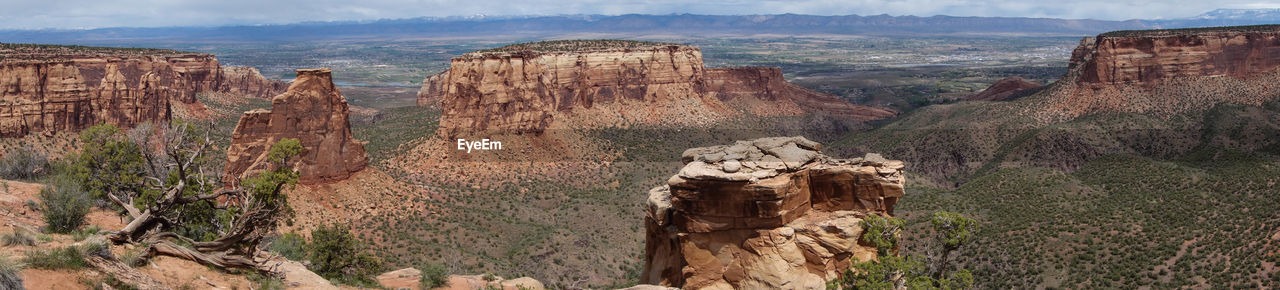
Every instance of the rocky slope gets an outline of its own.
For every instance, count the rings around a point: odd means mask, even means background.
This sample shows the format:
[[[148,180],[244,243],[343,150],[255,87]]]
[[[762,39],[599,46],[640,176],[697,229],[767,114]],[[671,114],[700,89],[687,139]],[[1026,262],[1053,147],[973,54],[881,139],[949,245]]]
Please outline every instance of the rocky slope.
[[[223,182],[231,183],[251,172],[268,168],[267,154],[271,145],[284,138],[299,138],[304,149],[295,165],[300,174],[299,183],[308,184],[343,180],[366,167],[368,158],[364,148],[364,143],[353,139],[349,123],[349,107],[341,92],[333,85],[330,69],[298,69],[296,78],[285,93],[272,97],[272,110],[255,110],[243,113],[233,133]]]
[[[1016,76],[1011,76],[999,80],[994,83],[984,90],[972,96],[965,98],[965,100],[996,101],[1004,101],[1026,96],[1035,89],[1043,87],[1043,84]]]
[[[928,176],[943,184],[955,184],[1003,168],[1023,165],[1072,170],[1099,156],[1120,153],[1131,153],[1149,156],[1176,156],[1203,145],[1222,146],[1247,150],[1267,147],[1274,143],[1251,127],[1266,127],[1273,122],[1257,115],[1223,115],[1214,109],[1235,106],[1262,106],[1280,99],[1280,69],[1261,70],[1280,58],[1274,39],[1280,35],[1280,26],[1258,26],[1171,30],[1114,32],[1084,39],[1074,52],[1067,75],[1032,95],[1007,102],[960,103],[928,106],[865,134],[854,135],[847,143],[833,144],[834,150],[841,153],[884,152],[908,162],[910,171]],[[1240,123],[1233,128],[1225,127],[1225,123]]]
[[[265,97],[281,92],[279,82],[267,79],[247,68],[222,67],[213,55],[160,50],[0,44],[0,137],[20,137],[35,132],[74,131],[103,122],[128,127],[144,122],[168,120],[171,116],[170,102],[196,103],[196,93],[218,91]]]
[[[875,258],[875,248],[860,243],[862,229],[858,222],[868,214],[891,215],[895,204],[904,193],[903,163],[871,154],[863,158],[833,159],[819,153],[822,145],[801,137],[773,137],[687,150],[681,158],[687,165],[665,185],[650,190],[646,215],[646,261],[641,283],[697,289],[704,288],[733,289],[819,289],[853,263]]]
[[[777,68],[751,68],[707,69],[703,67],[701,51],[695,47],[671,44],[623,41],[558,42],[554,41],[509,46],[487,51],[472,52],[453,59],[448,70],[425,79],[419,94],[419,105],[438,103],[443,112],[439,131],[446,136],[495,131],[521,133],[526,132],[539,133],[553,126],[554,120],[590,115],[590,121],[575,120],[575,125],[602,126],[637,123],[695,124],[738,114],[736,108],[763,115],[798,115],[808,113],[825,113],[863,121],[887,118],[896,115],[894,111],[850,104],[832,96],[803,89],[786,83]]]

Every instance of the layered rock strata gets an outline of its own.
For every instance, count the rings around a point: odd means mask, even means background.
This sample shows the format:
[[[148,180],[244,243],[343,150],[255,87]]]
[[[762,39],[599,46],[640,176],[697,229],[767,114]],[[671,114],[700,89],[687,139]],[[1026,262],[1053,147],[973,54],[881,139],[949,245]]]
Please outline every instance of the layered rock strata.
[[[270,146],[285,138],[294,138],[300,140],[303,150],[294,165],[300,174],[299,183],[310,184],[344,180],[367,166],[367,156],[363,143],[354,139],[349,124],[349,107],[345,99],[333,84],[330,69],[298,69],[296,78],[285,93],[272,97],[272,110],[260,109],[246,112],[239,121],[232,135],[232,142],[229,148],[224,182],[233,183],[251,173],[268,169],[271,165],[267,159]]]
[[[1051,89],[1051,100],[1041,115],[1051,120],[1102,112],[1125,112],[1174,114],[1205,109],[1220,103],[1260,104],[1264,101],[1280,96],[1280,89],[1273,84],[1280,79],[1280,25],[1113,32],[1082,40],[1072,54],[1068,74]]]
[[[641,283],[694,289],[709,288],[762,289],[820,289],[855,262],[875,258],[875,247],[861,243],[861,219],[869,214],[891,215],[895,204],[904,193],[903,163],[871,154],[863,158],[833,159],[819,153],[822,145],[801,137],[776,137],[745,141],[729,145],[689,149],[681,156],[685,166],[663,186],[656,187],[649,192],[646,215],[646,261]]]
[[[19,137],[36,132],[76,131],[96,124],[105,123],[128,127],[144,122],[165,121],[172,117],[170,102],[195,103],[197,92],[223,91],[258,96],[268,96],[280,93],[278,81],[267,80],[259,74],[235,77],[235,81],[227,82],[227,74],[212,55],[183,53],[160,50],[142,50],[19,45],[0,45],[0,137]],[[239,72],[246,68],[237,68],[230,71]]]
[[[778,68],[757,68],[705,69],[699,49],[691,46],[641,43],[623,48],[600,48],[572,50],[508,50],[473,52],[453,59],[447,71],[426,78],[418,95],[419,106],[437,104],[443,111],[439,132],[446,136],[494,131],[509,133],[539,133],[548,128],[557,117],[607,104],[628,104],[621,114],[642,116],[635,119],[657,122],[678,122],[682,119],[709,118],[733,113],[727,109],[736,106],[761,115],[794,115],[819,112],[861,120],[874,120],[895,116],[895,111],[851,104],[829,95],[811,91],[786,83]],[[664,106],[679,104],[687,109],[677,114],[666,114],[673,109]],[[700,116],[685,116],[687,112],[694,112]]]

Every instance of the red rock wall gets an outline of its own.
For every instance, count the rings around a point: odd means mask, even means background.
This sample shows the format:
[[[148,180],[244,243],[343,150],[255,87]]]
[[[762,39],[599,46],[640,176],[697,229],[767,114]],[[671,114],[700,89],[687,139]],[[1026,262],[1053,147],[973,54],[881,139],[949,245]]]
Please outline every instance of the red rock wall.
[[[333,85],[330,69],[298,69],[298,76],[285,92],[272,98],[272,109],[246,112],[237,125],[233,133],[224,178],[225,183],[232,184],[251,173],[271,168],[267,156],[270,146],[285,138],[298,138],[304,149],[293,165],[300,173],[300,183],[311,184],[344,180],[367,166],[367,158],[363,142],[354,140],[349,123],[349,106],[339,90]]]
[[[1043,92],[1045,105],[1037,106],[1034,118],[1047,122],[1057,122],[1089,114],[1119,112],[1156,114],[1166,116],[1205,110],[1223,103],[1258,105],[1280,97],[1280,88],[1274,85],[1280,77],[1280,26],[1252,26],[1175,30],[1132,31],[1107,33],[1094,38],[1085,38],[1073,52],[1067,75]]]
[[[1082,63],[1084,67],[1078,81],[1084,83],[1101,83],[1105,84],[1138,83],[1144,84],[1186,76],[1228,76],[1240,78],[1271,71],[1280,65],[1280,31],[1177,33],[1167,35],[1099,36],[1090,44],[1082,45],[1073,56],[1073,63]],[[1092,61],[1075,60],[1086,57]]]
[[[247,96],[265,99],[269,99],[286,91],[289,86],[289,83],[271,79],[264,77],[256,68],[240,66],[225,66],[221,68],[221,81],[217,87],[217,91],[242,96]]]
[[[244,92],[253,96],[282,91],[282,86],[271,84],[281,82],[264,79],[259,75],[235,79],[253,80],[225,83],[223,69],[211,54],[180,54],[163,56],[147,56],[143,55],[60,57],[49,60],[19,60],[0,63],[0,137],[18,137],[37,132],[76,131],[96,124],[107,123],[128,127],[145,122],[164,121],[171,118],[170,102],[195,103],[197,92],[221,90],[237,92],[253,83],[260,88]]]
[[[832,96],[811,91],[786,83],[778,68],[704,69],[700,50],[696,47],[671,45],[654,48],[566,53],[507,53],[469,54],[453,59],[448,71],[425,78],[417,102],[422,106],[438,104],[443,111],[439,132],[446,137],[495,130],[503,132],[542,132],[561,114],[590,109],[599,104],[627,103],[634,105],[626,110],[643,111],[669,110],[664,105],[680,104],[684,107],[694,104],[699,107],[689,110],[714,115],[724,114],[724,108],[736,106],[758,115],[793,115],[822,112],[864,120],[882,119],[896,115],[893,111],[850,104]],[[667,122],[680,116],[649,114],[641,118]]]

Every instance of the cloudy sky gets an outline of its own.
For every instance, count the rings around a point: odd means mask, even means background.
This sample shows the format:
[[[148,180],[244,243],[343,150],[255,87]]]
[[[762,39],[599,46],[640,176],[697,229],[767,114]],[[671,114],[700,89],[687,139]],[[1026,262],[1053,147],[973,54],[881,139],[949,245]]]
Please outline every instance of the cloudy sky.
[[[360,20],[430,16],[600,14],[611,15],[632,13],[651,14],[685,13],[704,14],[767,14],[790,13],[823,15],[874,14],[907,15],[1004,16],[1118,20],[1191,17],[1216,8],[1280,8],[1280,0],[1267,1],[1229,0],[1210,1],[1200,0],[1094,0],[1072,1],[1006,0],[650,0],[534,0],[513,1],[493,0],[374,0],[352,1],[321,0],[0,0],[0,29],[197,26],[275,24],[308,21]]]

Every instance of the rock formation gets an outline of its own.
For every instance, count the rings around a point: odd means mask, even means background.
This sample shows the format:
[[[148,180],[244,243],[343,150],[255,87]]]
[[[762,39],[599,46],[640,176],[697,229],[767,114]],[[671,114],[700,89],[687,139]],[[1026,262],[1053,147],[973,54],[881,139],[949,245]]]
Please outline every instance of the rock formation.
[[[0,137],[20,137],[35,132],[75,131],[100,123],[108,123],[126,127],[149,121],[164,121],[171,117],[170,102],[196,103],[196,93],[208,91],[249,92],[243,87],[251,82],[261,89],[254,89],[251,94],[257,96],[280,92],[268,89],[274,81],[263,78],[259,75],[237,77],[237,82],[225,82],[223,69],[212,55],[159,50],[72,47],[0,44]]]
[[[734,144],[690,149],[684,152],[682,160],[686,165],[664,185],[650,190],[645,220],[646,228],[646,262],[640,283],[696,289],[704,288],[767,289],[822,289],[826,281],[835,278],[855,262],[875,258],[875,247],[861,243],[861,219],[870,214],[891,215],[895,203],[904,193],[903,163],[871,154],[863,158],[833,159],[819,153],[822,145],[801,137],[776,137],[738,142]]]
[[[289,83],[269,79],[263,76],[256,68],[240,66],[224,66],[221,71],[222,75],[222,80],[218,87],[217,91],[242,96],[251,96],[257,98],[268,99],[283,92],[289,87]]]
[[[778,68],[704,69],[700,50],[696,47],[672,44],[620,41],[579,41],[575,42],[545,42],[515,45],[487,51],[472,52],[453,59],[447,71],[425,78],[417,99],[420,106],[438,103],[443,112],[439,131],[446,136],[495,130],[516,133],[538,133],[548,128],[554,120],[570,112],[591,110],[595,106],[626,103],[616,113],[646,122],[679,122],[683,119],[705,118],[734,113],[730,109],[734,105],[762,115],[793,115],[822,112],[864,121],[887,118],[896,115],[894,111],[851,104],[832,96],[803,89],[786,83]]]
[[[296,78],[285,93],[272,97],[272,110],[260,109],[246,112],[239,121],[232,135],[232,142],[229,148],[224,182],[232,183],[252,172],[268,169],[267,154],[271,145],[285,138],[297,138],[304,148],[295,165],[300,174],[299,183],[309,184],[344,180],[367,166],[367,157],[363,143],[353,139],[348,119],[349,111],[347,101],[333,84],[330,69],[298,69]]]
[[[1031,90],[1043,87],[1042,83],[1027,80],[1017,76],[1010,76],[997,81],[984,90],[972,96],[966,98],[965,100],[975,101],[1005,101],[1028,95],[1027,93]]]
[[[1257,104],[1280,95],[1277,87],[1273,85],[1280,77],[1276,69],[1280,64],[1280,25],[1110,32],[1091,38],[1085,38],[1073,52],[1068,73],[1052,91],[1052,100],[1041,115],[1049,119],[1063,119],[1096,112],[1127,112],[1173,114],[1210,108],[1219,103]]]
[[[1258,27],[1217,28],[1174,30],[1124,31],[1102,34],[1091,41],[1085,40],[1073,53],[1072,64],[1082,64],[1082,72],[1077,82],[1086,83],[1111,84],[1132,83],[1148,85],[1156,81],[1188,76],[1228,76],[1240,78],[1271,71],[1280,65],[1280,26],[1262,26]]]

